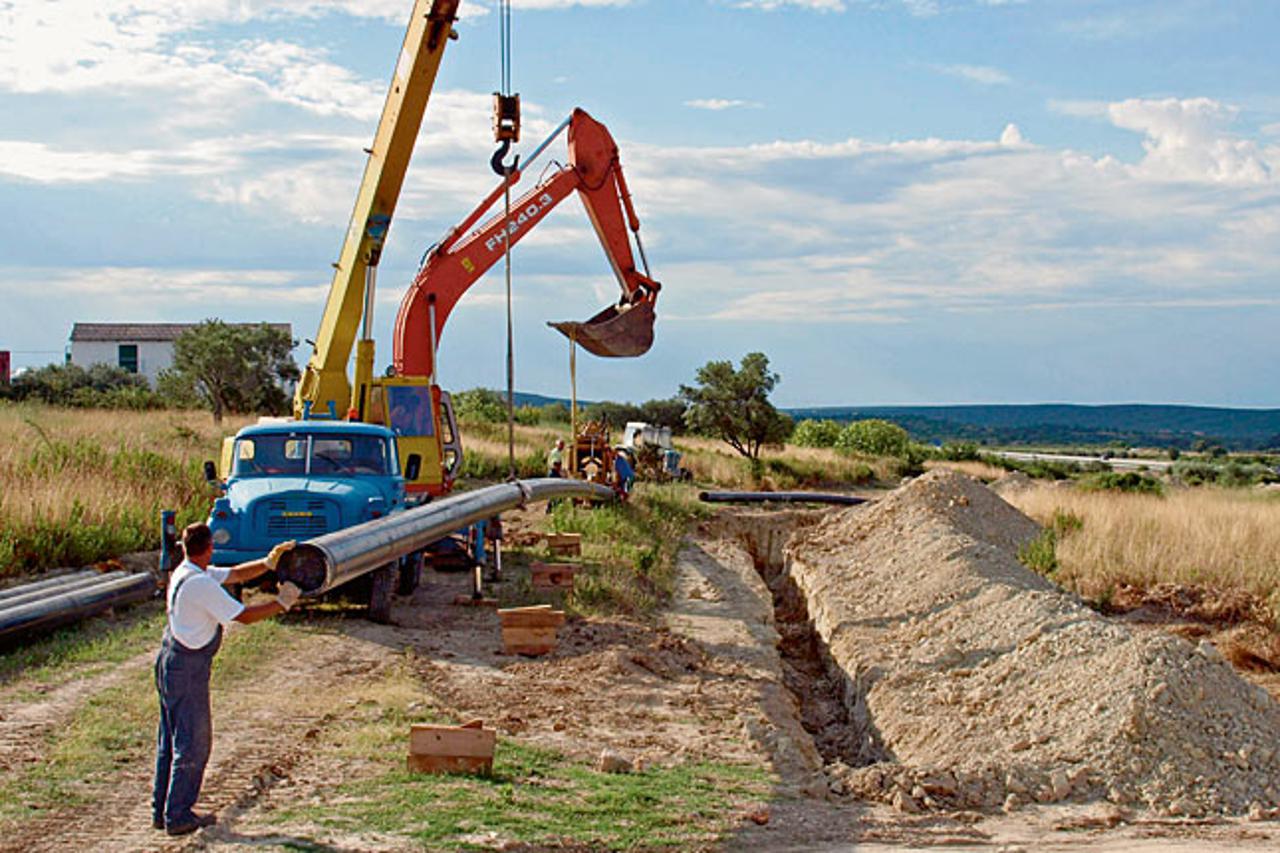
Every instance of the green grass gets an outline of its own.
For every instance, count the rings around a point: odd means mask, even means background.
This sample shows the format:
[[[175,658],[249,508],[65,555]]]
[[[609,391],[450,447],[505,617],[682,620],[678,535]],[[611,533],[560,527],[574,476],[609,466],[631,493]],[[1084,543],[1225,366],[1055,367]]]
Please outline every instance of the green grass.
[[[504,841],[551,846],[578,844],[600,849],[683,849],[709,845],[730,827],[737,804],[768,796],[769,778],[762,768],[722,763],[690,763],[629,774],[605,774],[560,753],[505,738],[499,739],[492,776],[441,776],[409,773],[404,767],[408,726],[413,722],[441,722],[439,711],[417,706],[422,694],[407,666],[397,668],[365,694],[365,700],[326,733],[312,749],[342,765],[348,780],[318,793],[319,802],[290,801],[264,814],[272,824],[286,829],[291,825],[319,826],[337,833],[376,834],[407,840],[428,850],[490,849]]]
[[[159,707],[150,665],[130,673],[118,683],[86,698],[65,723],[51,728],[43,750],[44,761],[8,774],[0,783],[0,826],[43,816],[49,812],[91,803],[98,788],[113,784],[120,765],[146,764],[152,758]],[[228,637],[214,664],[212,687],[215,693],[230,690],[254,677],[276,655],[289,649],[291,628],[272,620],[237,631]],[[116,655],[131,647],[122,639],[105,644],[103,654]],[[136,641],[146,626],[155,627],[151,620],[142,620],[128,635]],[[92,659],[88,647],[70,652],[85,661]],[[150,640],[157,647],[160,635],[158,630]]]
[[[565,601],[574,612],[600,614],[612,613],[647,614],[669,600],[674,588],[676,554],[691,522],[710,514],[697,500],[695,488],[684,484],[662,484],[640,483],[628,503],[580,507],[564,501],[556,506],[550,518],[554,532],[582,533],[583,537],[583,561],[585,568],[576,579],[573,593]]]
[[[87,677],[86,665],[95,671],[126,660],[156,644],[163,630],[165,618],[163,604],[157,600],[131,607],[120,617],[94,619],[67,627],[27,645],[9,650],[0,655],[0,685],[8,683],[20,675],[25,681],[48,685],[62,683],[72,677]]]

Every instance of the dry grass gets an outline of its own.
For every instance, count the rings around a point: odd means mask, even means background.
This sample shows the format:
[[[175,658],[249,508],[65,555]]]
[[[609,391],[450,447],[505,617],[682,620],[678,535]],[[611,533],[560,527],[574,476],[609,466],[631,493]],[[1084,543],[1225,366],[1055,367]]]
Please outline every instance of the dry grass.
[[[873,482],[896,482],[901,475],[898,460],[842,454],[828,448],[816,448],[787,445],[782,448],[766,448],[761,452],[760,465],[756,468],[722,441],[684,435],[676,441],[676,447],[685,455],[681,463],[690,470],[696,482],[731,488],[776,490],[809,487],[845,487]]]
[[[924,466],[926,470],[932,470],[940,468],[956,471],[975,478],[981,481],[989,483],[999,479],[1007,474],[1006,470],[982,461],[972,460],[959,461],[937,460],[929,460]]]
[[[138,412],[62,409],[32,405],[0,404],[0,576],[83,563],[118,555],[121,551],[153,546],[158,538],[158,513],[161,508],[177,509],[186,521],[206,513],[210,496],[199,471],[202,460],[216,458],[222,436],[233,432],[248,421],[228,419],[217,429],[206,412]]]
[[[1059,580],[1091,598],[1106,598],[1118,585],[1125,584],[1146,588],[1158,583],[1181,583],[1247,591],[1269,602],[1274,618],[1280,618],[1280,499],[1250,491],[1203,488],[1175,491],[1165,497],[1109,492],[1084,492],[1073,489],[1041,485],[1005,496],[1007,500],[1041,523],[1050,524],[1058,513],[1071,513],[1083,521],[1081,528],[1064,534],[1058,541]]]

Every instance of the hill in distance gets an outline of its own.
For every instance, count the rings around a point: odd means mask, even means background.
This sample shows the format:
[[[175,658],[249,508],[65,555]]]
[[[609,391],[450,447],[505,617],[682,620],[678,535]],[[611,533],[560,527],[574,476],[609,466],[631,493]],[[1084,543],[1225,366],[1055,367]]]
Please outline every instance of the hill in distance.
[[[1186,448],[1199,439],[1235,450],[1252,450],[1280,447],[1280,409],[1244,409],[1174,405],[1132,404],[1108,405],[1039,404],[1031,405],[985,405],[799,408],[786,410],[796,420],[809,418],[845,421],[879,417],[902,425],[919,441],[971,441],[994,444],[1091,445],[1122,443],[1130,445]]]
[[[1186,448],[1201,440],[1233,450],[1280,449],[1280,409],[1249,409],[1179,405],[1143,404],[1083,405],[1071,404],[1005,404],[1001,405],[876,406],[801,407],[782,410],[796,419],[829,419],[843,422],[871,418],[890,420],[906,428],[915,440],[927,443],[965,441],[998,445],[1079,446],[1118,445]],[[570,405],[568,399],[517,391],[515,405],[543,406],[550,404]],[[596,401],[579,400],[580,408]]]

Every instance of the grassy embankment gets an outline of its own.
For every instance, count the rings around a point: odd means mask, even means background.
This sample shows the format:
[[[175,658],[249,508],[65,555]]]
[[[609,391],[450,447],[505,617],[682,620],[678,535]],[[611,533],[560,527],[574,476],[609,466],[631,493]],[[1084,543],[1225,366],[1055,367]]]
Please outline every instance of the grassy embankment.
[[[159,412],[95,411],[0,403],[0,578],[65,566],[78,566],[128,552],[158,547],[160,509],[177,509],[179,525],[205,516],[211,496],[200,470],[204,459],[215,458],[223,434],[234,432],[244,421],[229,420],[216,430],[207,413],[183,411]]]

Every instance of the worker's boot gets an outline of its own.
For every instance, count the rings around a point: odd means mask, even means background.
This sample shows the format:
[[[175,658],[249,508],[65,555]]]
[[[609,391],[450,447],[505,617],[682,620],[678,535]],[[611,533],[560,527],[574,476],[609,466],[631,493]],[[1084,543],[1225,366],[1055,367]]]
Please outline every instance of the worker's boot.
[[[211,813],[202,815],[193,813],[191,819],[182,823],[166,827],[167,834],[171,836],[180,836],[192,833],[201,828],[216,824],[216,816]]]

